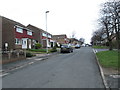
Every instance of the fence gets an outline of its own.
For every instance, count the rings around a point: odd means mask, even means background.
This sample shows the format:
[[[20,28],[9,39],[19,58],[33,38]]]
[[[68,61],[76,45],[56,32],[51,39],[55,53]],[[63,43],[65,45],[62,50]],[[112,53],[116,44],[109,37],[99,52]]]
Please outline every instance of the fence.
[[[1,63],[5,64],[4,63],[14,62],[12,61],[22,60],[26,58],[26,51],[22,50],[12,50],[10,51],[3,51],[1,52],[2,60],[0,60],[0,64]]]

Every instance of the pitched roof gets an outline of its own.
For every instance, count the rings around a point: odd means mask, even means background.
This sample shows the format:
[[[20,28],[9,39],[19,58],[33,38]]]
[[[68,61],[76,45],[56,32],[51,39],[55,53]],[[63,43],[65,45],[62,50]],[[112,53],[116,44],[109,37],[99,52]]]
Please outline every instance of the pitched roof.
[[[74,41],[78,41],[78,39],[74,38],[69,38],[69,40]]]
[[[3,20],[6,20],[11,23],[15,25],[18,25],[24,28],[26,28],[26,26],[18,22],[8,18],[1,16],[0,17],[2,17]],[[7,22],[6,21],[6,23],[7,23]]]
[[[43,30],[42,29],[37,27],[30,24],[26,27],[30,28],[39,30]]]
[[[45,31],[42,29],[37,27],[30,24],[26,27],[33,30],[37,30],[50,34],[50,33]]]
[[[62,34],[58,35],[53,35],[53,37],[67,37],[67,35],[65,34]]]
[[[10,24],[12,24],[14,26],[25,29],[26,30],[34,32],[30,29],[29,29],[24,25],[18,22],[8,18],[1,16],[0,16],[4,22],[3,24],[7,24],[5,25]]]

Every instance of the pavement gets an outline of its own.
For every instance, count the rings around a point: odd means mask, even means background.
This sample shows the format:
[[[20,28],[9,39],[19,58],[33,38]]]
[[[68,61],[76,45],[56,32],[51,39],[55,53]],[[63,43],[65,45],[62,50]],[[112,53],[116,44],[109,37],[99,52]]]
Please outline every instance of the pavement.
[[[51,56],[55,55],[59,52],[54,52],[56,53],[44,54],[36,54],[36,56],[27,58],[28,59],[20,60],[13,62],[5,64],[2,65],[2,70],[0,70],[0,77],[6,76],[9,71],[11,71],[22,68],[26,66],[30,65],[39,61],[45,60],[46,59]]]
[[[112,90],[113,89],[113,90],[117,88],[119,88],[120,89],[120,73],[116,70],[111,68],[105,68],[103,67],[99,64],[99,66],[101,70],[100,70],[103,75],[102,75],[103,80],[106,87],[106,88],[108,88]],[[107,51],[108,49],[93,49],[93,51],[94,53],[101,52],[101,51]],[[97,58],[97,57],[96,58]],[[99,62],[98,62],[99,63]]]

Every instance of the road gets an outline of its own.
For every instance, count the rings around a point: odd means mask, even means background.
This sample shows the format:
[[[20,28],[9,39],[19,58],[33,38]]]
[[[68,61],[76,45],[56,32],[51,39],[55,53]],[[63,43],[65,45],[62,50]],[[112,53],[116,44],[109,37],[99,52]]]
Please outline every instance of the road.
[[[82,48],[74,50],[74,52],[72,53],[68,53],[58,54],[54,56],[48,58],[47,60],[41,61],[38,62],[23,68],[9,72],[9,74],[4,77],[3,76],[2,82],[3,80],[3,88],[104,88],[104,87],[100,74],[96,60],[93,52],[91,47],[82,47]]]

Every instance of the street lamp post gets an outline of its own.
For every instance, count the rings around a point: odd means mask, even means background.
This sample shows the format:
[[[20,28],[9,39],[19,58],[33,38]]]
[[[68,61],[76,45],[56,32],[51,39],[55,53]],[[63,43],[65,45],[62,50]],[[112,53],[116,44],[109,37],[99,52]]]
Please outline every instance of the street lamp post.
[[[46,52],[48,55],[48,33],[46,36]],[[49,11],[47,11],[45,12],[46,20],[46,33],[47,31],[47,13],[49,13]]]

